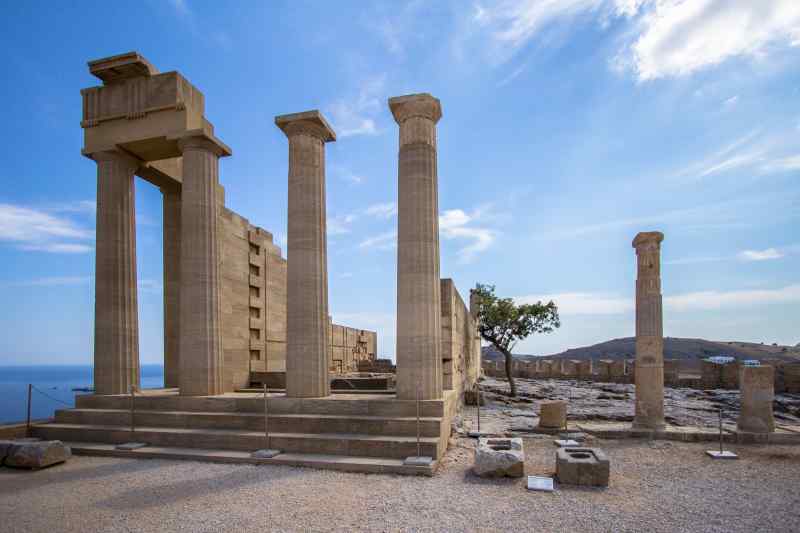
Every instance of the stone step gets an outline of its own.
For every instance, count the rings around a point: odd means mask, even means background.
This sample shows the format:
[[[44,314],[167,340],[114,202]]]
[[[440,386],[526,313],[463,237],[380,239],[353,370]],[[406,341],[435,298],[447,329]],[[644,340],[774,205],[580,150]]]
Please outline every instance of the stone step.
[[[313,399],[305,398],[287,398],[283,396],[271,396],[268,400],[268,409],[271,414],[320,414],[395,417],[414,417],[417,412],[417,403],[413,401],[404,401],[382,395],[371,395],[362,394],[354,395],[339,394],[324,398]],[[248,395],[201,397],[180,396],[174,393],[157,394],[149,391],[135,397],[136,410],[169,411],[263,413],[264,405],[263,397],[257,394]],[[129,410],[131,402],[130,395],[78,395],[76,399],[76,407],[83,409],[106,409]],[[444,400],[427,400],[420,402],[420,417],[444,417]]]
[[[417,421],[415,417],[391,417],[340,415],[302,414],[274,414],[269,417],[270,432],[279,433],[341,433],[379,435],[417,435]],[[169,411],[149,411],[137,410],[135,414],[135,425],[143,427],[201,428],[264,431],[264,417],[262,413],[233,413]],[[55,423],[130,427],[130,411],[114,409],[70,409],[56,411]],[[426,417],[420,419],[420,435],[430,437],[438,437],[441,432],[441,418]]]
[[[252,451],[266,447],[263,433],[254,431],[149,427],[136,427],[133,436],[126,426],[113,426],[49,423],[32,427],[34,436],[50,440],[82,442],[98,442],[112,444],[134,441],[147,443],[154,446]],[[270,433],[270,447],[279,449],[289,453],[305,453],[389,458],[400,459],[417,455],[416,437],[337,433],[323,434],[293,433]],[[421,454],[438,459],[445,449],[440,446],[440,439],[435,437],[421,437]]]
[[[429,467],[403,465],[403,459],[397,459],[355,456],[320,454],[283,453],[271,459],[258,459],[250,457],[250,452],[214,449],[163,447],[149,446],[130,451],[118,450],[111,444],[79,442],[67,442],[75,455],[107,456],[117,457],[180,460],[190,460],[208,462],[263,465],[261,464],[296,466],[364,473],[388,473],[408,475],[433,475],[437,466],[437,460]]]

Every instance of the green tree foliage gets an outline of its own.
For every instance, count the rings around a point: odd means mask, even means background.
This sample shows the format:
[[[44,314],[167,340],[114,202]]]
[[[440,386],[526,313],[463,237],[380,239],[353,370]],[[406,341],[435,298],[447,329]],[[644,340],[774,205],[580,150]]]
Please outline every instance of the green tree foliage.
[[[537,333],[550,333],[561,326],[557,306],[554,302],[516,305],[512,298],[500,298],[495,295],[495,287],[491,285],[477,284],[473,292],[473,304],[477,306],[478,330],[482,338],[504,354],[506,374],[510,385],[510,396],[515,397],[517,393],[516,386],[512,373],[512,351],[517,342]]]

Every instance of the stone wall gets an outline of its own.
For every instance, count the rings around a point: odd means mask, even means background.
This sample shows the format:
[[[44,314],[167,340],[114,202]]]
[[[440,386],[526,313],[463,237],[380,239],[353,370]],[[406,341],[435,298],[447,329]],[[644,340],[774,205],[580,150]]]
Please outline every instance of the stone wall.
[[[271,233],[250,223],[244,218],[224,206],[224,191],[220,186],[218,219],[221,325],[221,339],[223,363],[223,390],[230,391],[249,386],[250,372],[286,372],[286,333],[287,261],[281,255],[281,248],[274,244]],[[331,323],[329,330],[331,353],[331,372],[353,372],[358,370],[358,361],[374,361],[377,355],[377,333]]]
[[[451,279],[440,279],[441,301],[441,347],[443,370],[443,390],[456,390],[460,393],[474,386],[480,370],[480,341],[477,335],[476,325],[464,302]]]
[[[362,330],[340,325],[329,324],[329,344],[331,348],[331,360],[330,371],[336,373],[359,372],[359,364],[375,362],[377,353],[377,332]]]

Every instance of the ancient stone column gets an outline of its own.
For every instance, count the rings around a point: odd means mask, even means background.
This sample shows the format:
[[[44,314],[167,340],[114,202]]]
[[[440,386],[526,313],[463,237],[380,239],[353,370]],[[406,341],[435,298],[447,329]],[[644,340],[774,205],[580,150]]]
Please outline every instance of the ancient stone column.
[[[438,188],[436,124],[441,117],[440,101],[426,93],[389,98],[389,106],[399,127],[397,301],[397,399],[416,400],[418,388],[421,400],[442,399],[443,375],[440,341],[441,301],[439,282],[440,268],[438,222]]]
[[[179,359],[180,371],[179,380],[180,394],[190,396],[216,395],[222,392],[222,365],[220,339],[219,265],[217,231],[217,202],[219,157],[227,154],[219,144],[203,134],[180,138],[179,145],[183,158],[183,176],[180,213],[180,264]]]
[[[287,257],[287,322],[286,389],[288,397],[324,397],[330,394],[329,370],[330,358],[327,329],[328,323],[328,297],[325,175],[325,142],[335,141],[335,133],[317,110],[275,117],[275,123],[286,135],[289,141]]]
[[[164,382],[166,388],[179,388],[180,362],[179,342],[180,338],[180,275],[181,227],[181,198],[180,189],[176,188],[162,188],[163,218],[163,301],[164,351]]]
[[[740,372],[740,389],[741,399],[740,412],[737,424],[738,431],[756,433],[769,433],[774,432],[775,426],[773,411],[774,389],[774,367],[766,365],[761,366],[742,366]]]
[[[94,385],[96,394],[127,394],[131,387],[139,387],[139,358],[136,258],[134,176],[138,166],[138,161],[119,152],[108,151],[90,154],[97,164],[95,307],[94,368]]]
[[[660,244],[665,236],[660,232],[641,232],[634,238],[632,245],[636,249],[638,268],[638,273],[636,285],[636,341],[635,384],[636,404],[633,425],[634,429],[663,429],[665,425],[663,395],[664,384],[663,361],[663,334],[660,265]]]

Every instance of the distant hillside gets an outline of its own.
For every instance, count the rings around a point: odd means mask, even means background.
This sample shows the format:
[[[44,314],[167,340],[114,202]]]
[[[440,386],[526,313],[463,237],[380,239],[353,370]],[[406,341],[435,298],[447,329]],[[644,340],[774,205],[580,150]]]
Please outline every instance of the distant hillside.
[[[767,359],[800,360],[800,345],[792,346],[785,346],[743,342],[711,341],[700,339],[694,339],[665,337],[664,357],[668,359],[681,359],[691,363],[710,356],[729,356],[741,359]],[[544,356],[547,359],[615,359],[626,358],[631,359],[635,357],[635,338],[629,337],[616,339],[585,347],[570,349],[560,353]],[[502,354],[491,346],[482,348],[482,355],[485,360],[502,360]],[[515,359],[529,359],[537,356],[532,355],[514,354]]]

